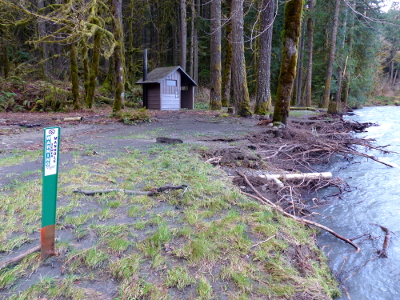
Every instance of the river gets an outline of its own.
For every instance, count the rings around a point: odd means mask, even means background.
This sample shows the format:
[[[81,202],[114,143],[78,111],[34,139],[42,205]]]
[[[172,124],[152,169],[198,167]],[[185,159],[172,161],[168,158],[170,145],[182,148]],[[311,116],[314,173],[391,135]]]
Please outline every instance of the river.
[[[341,299],[349,299],[345,291],[354,300],[400,300],[400,227],[400,166],[400,154],[395,153],[383,154],[376,151],[368,151],[369,155],[373,155],[380,160],[393,165],[394,169],[365,158],[357,157],[351,162],[338,161],[333,164],[331,170],[334,176],[342,178],[351,186],[351,192],[342,194],[341,198],[333,200],[332,204],[320,208],[316,211],[324,216],[314,219],[347,238],[355,238],[365,233],[369,233],[375,238],[362,241],[365,237],[353,241],[363,249],[360,253],[356,253],[352,247],[324,232],[318,237],[318,243],[325,253],[329,260],[330,267],[344,285],[344,291]],[[400,152],[400,107],[369,107],[354,111],[357,115],[346,118],[361,122],[377,122],[379,126],[369,127],[366,132],[358,135],[376,139],[376,145],[389,145],[388,150]],[[385,234],[376,223],[390,229],[392,237],[388,249],[388,258],[377,258],[370,260],[377,255],[377,250],[382,249]],[[322,192],[328,194],[334,190],[326,190]]]

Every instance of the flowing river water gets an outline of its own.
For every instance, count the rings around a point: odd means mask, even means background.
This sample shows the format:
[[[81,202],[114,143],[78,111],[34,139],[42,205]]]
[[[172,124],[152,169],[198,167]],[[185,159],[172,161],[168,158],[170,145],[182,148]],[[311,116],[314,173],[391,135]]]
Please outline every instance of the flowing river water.
[[[330,171],[336,176],[346,181],[351,186],[351,192],[342,194],[340,198],[335,200],[329,205],[320,208],[316,211],[324,216],[314,219],[329,227],[346,238],[354,238],[369,232],[374,239],[369,239],[365,236],[354,241],[363,250],[359,253],[355,253],[354,248],[329,234],[324,232],[318,237],[318,243],[328,257],[330,266],[345,288],[341,299],[366,300],[400,300],[400,294],[400,152],[400,107],[370,107],[355,111],[356,115],[348,118],[360,122],[374,122],[380,125],[367,128],[368,132],[357,135],[375,139],[377,145],[391,145],[386,148],[399,153],[382,154],[377,151],[368,151],[367,154],[373,155],[380,160],[395,167],[391,168],[377,162],[358,157],[349,162],[339,161],[335,162]],[[378,250],[382,249],[385,234],[377,224],[381,225],[391,230],[391,239],[388,248],[388,258],[375,258]],[[323,192],[327,194],[336,191],[332,188]]]

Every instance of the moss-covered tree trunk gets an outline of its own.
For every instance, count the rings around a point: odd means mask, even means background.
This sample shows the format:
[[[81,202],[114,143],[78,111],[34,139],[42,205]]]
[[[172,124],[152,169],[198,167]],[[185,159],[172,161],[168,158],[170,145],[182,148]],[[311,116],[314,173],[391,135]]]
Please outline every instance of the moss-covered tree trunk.
[[[72,90],[73,105],[75,110],[79,110],[81,106],[79,94],[79,82],[78,67],[78,63],[76,46],[75,42],[70,45],[70,70],[71,74]]]
[[[336,48],[336,43],[338,28],[339,18],[340,0],[335,0],[335,6],[333,24],[331,40],[330,46],[331,46],[329,54],[328,66],[326,76],[325,86],[321,107],[326,108],[328,107],[331,86],[332,74]]]
[[[88,52],[88,48],[85,41],[81,41],[81,50],[83,70],[84,87],[85,93],[85,102],[87,96],[89,84],[89,74],[90,70],[89,69]]]
[[[293,85],[296,73],[296,69],[298,49],[299,38],[301,30],[301,18],[303,7],[303,0],[292,0],[286,2],[285,6],[284,21],[283,46],[282,60],[278,82],[276,101],[274,111],[273,120],[286,124],[288,118]]]
[[[222,107],[226,107],[230,105],[231,93],[231,78],[232,56],[232,24],[230,20],[231,18],[231,8],[232,0],[227,0],[227,13],[228,21],[226,25],[225,54],[224,69],[222,77]]]
[[[100,30],[96,30],[94,37],[93,52],[91,65],[90,69],[89,82],[88,86],[87,86],[86,101],[85,101],[88,108],[92,108],[94,101],[94,94],[96,86],[96,80],[98,75],[99,65],[101,54],[101,46],[102,34]]]
[[[244,51],[243,22],[244,24],[243,15],[243,0],[232,0],[232,15],[231,19],[232,25],[232,83],[233,101],[234,99],[236,113],[241,116],[247,116],[252,115],[250,108],[250,99],[248,89],[246,73],[246,69]]]
[[[44,78],[48,77],[50,73],[49,70],[50,69],[49,62],[48,44],[46,43],[41,43],[40,47],[42,48],[40,50],[42,62],[42,70],[43,76]],[[36,23],[38,24],[39,38],[43,38],[47,35],[46,30],[46,24],[43,20]],[[38,9],[42,15],[44,13],[43,9],[45,4],[45,0],[38,0]]]
[[[311,106],[312,84],[312,77],[313,55],[313,49],[314,27],[314,23],[312,14],[314,10],[314,1],[316,0],[309,0],[308,4],[309,8],[308,12],[309,16],[307,22],[307,26],[308,40],[307,44],[308,52],[307,68],[306,75],[305,90],[303,99],[305,107],[309,107]]]
[[[111,0],[112,4],[113,22],[113,32],[116,42],[116,46],[114,52],[115,79],[115,87],[114,100],[113,111],[116,112],[120,111],[124,105],[124,84],[125,80],[124,65],[124,42],[122,22],[122,0]]]
[[[263,0],[261,6],[261,33],[260,40],[259,57],[257,71],[257,84],[256,101],[254,113],[262,115],[269,113],[271,110],[271,96],[270,83],[271,73],[270,69],[271,65],[272,41],[274,14],[274,0]]]
[[[221,109],[221,83],[222,79],[221,76],[221,0],[213,0],[211,4],[211,32],[210,55],[210,108],[213,110],[217,110]]]
[[[1,61],[0,62],[2,74],[4,78],[7,78],[9,76],[10,68],[10,61],[9,61],[7,45],[6,39],[4,36],[4,31],[0,31],[1,37],[0,35],[1,43],[1,50],[0,57]]]

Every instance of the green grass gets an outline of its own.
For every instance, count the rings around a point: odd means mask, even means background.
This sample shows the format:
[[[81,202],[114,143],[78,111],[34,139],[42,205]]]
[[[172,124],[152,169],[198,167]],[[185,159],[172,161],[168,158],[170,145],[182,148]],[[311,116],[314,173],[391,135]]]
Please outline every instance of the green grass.
[[[315,245],[312,237],[314,233],[290,219],[281,216],[242,195],[221,170],[203,162],[193,152],[189,145],[158,145],[145,153],[135,150],[125,151],[116,157],[100,160],[92,166],[78,165],[65,172],[60,173],[57,231],[62,238],[55,244],[59,255],[48,262],[61,264],[62,276],[49,279],[40,276],[46,268],[34,256],[23,262],[0,272],[0,289],[8,293],[14,290],[15,294],[9,299],[62,299],[82,299],[91,290],[86,288],[111,282],[118,299],[174,299],[173,294],[190,292],[193,299],[213,299],[222,296],[233,299],[270,298],[296,299],[296,295],[307,292],[317,300],[325,295],[336,296],[339,292],[322,255]],[[41,203],[40,180],[17,181],[5,188],[0,203],[0,251],[7,253],[15,251],[28,242],[37,243],[37,232],[40,227]],[[180,190],[153,196],[133,196],[117,193],[89,196],[73,193],[75,189],[92,189],[121,188],[133,190],[147,190],[167,184],[179,185],[186,184],[190,188],[184,193]],[[294,263],[293,251],[288,251],[299,244],[307,246],[312,254],[307,262],[309,273],[303,274]],[[32,285],[20,291],[19,284],[33,271]],[[65,234],[70,236],[68,241],[61,240]],[[273,236],[269,241],[252,246]]]
[[[180,266],[175,268],[167,270],[166,283],[167,287],[175,287],[179,290],[182,290],[186,287],[194,283],[195,283],[195,279],[190,275],[188,270],[184,267]]]
[[[42,151],[40,150],[33,151],[23,150],[15,150],[8,154],[7,153],[1,154],[1,151],[0,154],[0,167],[2,167],[20,164],[24,162],[29,162],[37,160],[40,160],[42,156]]]

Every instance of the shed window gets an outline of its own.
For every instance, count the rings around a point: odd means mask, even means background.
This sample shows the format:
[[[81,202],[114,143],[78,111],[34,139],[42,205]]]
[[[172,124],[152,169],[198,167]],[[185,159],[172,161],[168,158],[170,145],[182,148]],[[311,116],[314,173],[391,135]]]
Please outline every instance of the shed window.
[[[167,86],[177,86],[177,81],[175,80],[167,80],[166,82]]]

